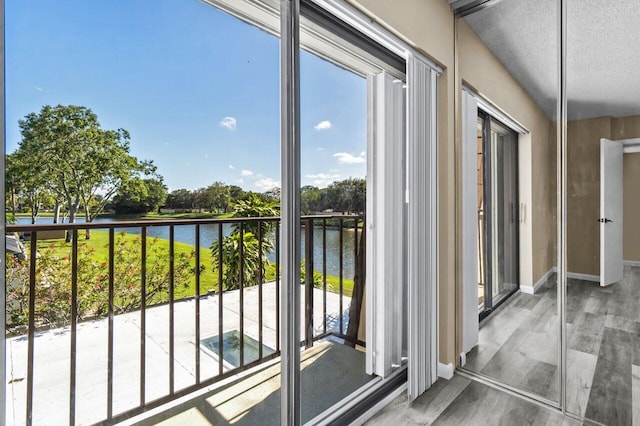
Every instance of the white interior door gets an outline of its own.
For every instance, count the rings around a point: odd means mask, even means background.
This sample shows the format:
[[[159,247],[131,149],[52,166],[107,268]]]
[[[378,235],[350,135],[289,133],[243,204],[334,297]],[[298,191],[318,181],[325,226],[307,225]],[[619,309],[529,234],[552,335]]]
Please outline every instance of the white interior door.
[[[601,213],[599,221],[601,233],[600,250],[600,264],[601,286],[606,286],[622,280],[623,276],[623,154],[623,143],[601,138],[601,176],[600,209]]]

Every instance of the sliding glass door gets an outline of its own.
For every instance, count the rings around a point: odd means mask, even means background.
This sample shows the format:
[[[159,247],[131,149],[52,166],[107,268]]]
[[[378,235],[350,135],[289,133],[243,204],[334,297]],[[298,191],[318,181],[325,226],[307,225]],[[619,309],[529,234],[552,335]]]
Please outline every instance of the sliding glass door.
[[[518,169],[517,136],[515,132],[501,124],[484,112],[479,111],[478,124],[478,182],[479,260],[479,312],[481,320],[488,315],[519,288],[518,241]]]

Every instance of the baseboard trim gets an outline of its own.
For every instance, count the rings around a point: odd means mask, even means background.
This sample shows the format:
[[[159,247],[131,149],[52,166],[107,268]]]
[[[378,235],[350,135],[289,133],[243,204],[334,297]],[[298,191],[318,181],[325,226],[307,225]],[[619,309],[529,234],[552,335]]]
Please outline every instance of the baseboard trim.
[[[535,294],[539,289],[553,274],[557,272],[557,267],[553,266],[532,286],[528,286],[522,285],[520,287],[520,292],[527,294]]]
[[[532,286],[520,285],[520,292],[527,294],[535,294],[544,283],[550,278],[553,273],[557,273],[557,267],[553,266]],[[566,276],[570,279],[575,279],[588,281],[595,282],[600,282],[600,275],[595,275],[571,272],[567,272]],[[623,263],[629,266],[635,266],[640,267],[640,261],[630,260],[624,260]]]
[[[449,379],[453,378],[454,372],[454,367],[452,363],[445,364],[438,362],[437,370],[438,372],[438,377],[447,380],[451,380]]]
[[[596,282],[600,282],[600,276],[598,275],[583,274],[581,273],[567,272],[567,278],[574,279],[589,281]]]
[[[535,294],[536,288],[533,286],[527,286],[521,285],[520,288],[521,293],[530,295]]]
[[[636,260],[623,260],[623,264],[629,266],[633,266],[640,267],[640,261]]]

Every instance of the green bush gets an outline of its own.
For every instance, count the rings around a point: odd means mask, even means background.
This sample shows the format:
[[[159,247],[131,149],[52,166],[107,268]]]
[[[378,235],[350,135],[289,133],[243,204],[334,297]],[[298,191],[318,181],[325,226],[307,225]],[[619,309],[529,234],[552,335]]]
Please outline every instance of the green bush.
[[[36,299],[34,317],[37,326],[60,326],[69,324],[71,317],[72,281],[72,260],[68,250],[62,250],[53,243],[48,246],[39,249],[36,270]],[[77,263],[77,310],[78,320],[96,317],[104,317],[108,312],[109,268],[107,262],[96,255],[95,248],[79,245]],[[141,287],[142,267],[140,245],[140,237],[130,238],[123,232],[116,236],[114,243],[114,291],[113,308],[115,313],[122,313],[140,309],[142,300]],[[12,255],[7,255],[6,271],[7,293],[7,326],[11,328],[27,324],[28,313],[30,260],[21,261]],[[149,304],[167,301],[169,297],[170,276],[169,271],[169,253],[159,242],[158,238],[148,238],[147,243],[145,302]],[[177,253],[174,259],[174,290],[189,288],[194,272],[192,261],[195,254]]]

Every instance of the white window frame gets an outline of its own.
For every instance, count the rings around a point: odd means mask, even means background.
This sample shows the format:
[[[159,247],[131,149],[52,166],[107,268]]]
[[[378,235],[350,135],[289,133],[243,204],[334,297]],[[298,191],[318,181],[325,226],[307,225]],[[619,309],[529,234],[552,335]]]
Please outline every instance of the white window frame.
[[[391,188],[405,188],[405,204],[398,207],[404,214],[406,225],[402,238],[394,240],[395,249],[408,254],[409,261],[398,265],[391,264],[385,266],[401,268],[404,272],[404,283],[408,296],[404,302],[408,312],[401,321],[407,321],[405,329],[408,341],[402,349],[409,352],[408,370],[409,394],[412,400],[429,387],[437,378],[438,332],[437,263],[437,157],[436,107],[437,77],[443,70],[436,64],[343,0],[309,0],[389,51],[404,59],[407,65],[405,140],[404,153],[408,161],[394,179],[400,180],[383,188],[378,187],[375,196],[382,200],[392,199]],[[202,0],[268,32],[278,33],[280,27],[279,6],[295,4],[298,0]],[[293,166],[294,170],[282,170],[282,194],[292,194],[300,176],[299,162],[292,161],[292,156],[299,155],[299,136],[287,132],[282,141],[281,163]],[[293,311],[292,303],[300,298],[299,289],[287,285],[286,291],[281,291],[281,306],[291,311],[283,315],[296,323],[280,329],[297,337],[295,330],[300,329],[300,319]],[[288,383],[282,382],[282,397],[291,396],[288,386],[298,387],[299,383],[299,371],[293,354],[289,354],[281,367]],[[367,299],[370,293],[383,293],[384,282],[367,274]],[[378,251],[389,242],[387,237],[368,234],[377,242],[375,248],[368,244],[367,259],[373,259],[371,250]],[[301,40],[314,35],[298,27],[291,35]],[[291,269],[290,276],[283,276],[283,282],[295,282],[294,270],[283,265],[283,271]],[[283,212],[283,228],[286,214],[290,227],[295,220],[295,212]],[[299,229],[290,229],[292,241],[299,241]],[[290,402],[282,401],[282,410],[293,407]],[[297,201],[292,198],[286,208],[295,208]],[[369,182],[367,186],[368,199],[373,196]],[[340,52],[341,59],[349,58],[349,52]],[[314,51],[313,42],[305,43],[306,48]],[[362,63],[367,59],[353,56],[350,58]],[[295,109],[297,102],[289,98],[288,102]],[[291,117],[300,112],[288,111]],[[293,61],[299,60],[295,52]]]

